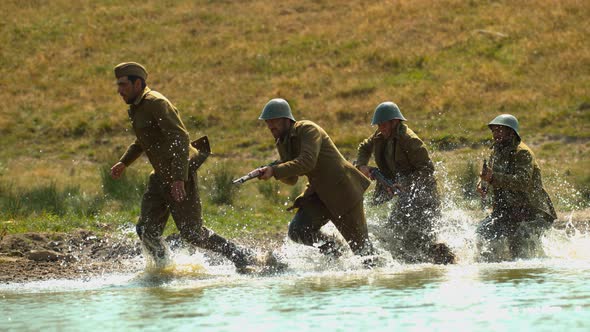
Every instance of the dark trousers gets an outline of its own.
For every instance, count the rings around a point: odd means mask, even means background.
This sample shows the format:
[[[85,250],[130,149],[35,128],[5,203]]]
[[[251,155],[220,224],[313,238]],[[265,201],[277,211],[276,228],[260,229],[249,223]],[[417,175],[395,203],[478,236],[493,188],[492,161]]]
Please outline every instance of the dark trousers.
[[[290,221],[288,234],[289,238],[295,242],[311,246],[321,241],[327,241],[325,235],[321,233],[320,228],[330,221],[334,224],[343,237],[347,242],[355,254],[372,254],[372,248],[368,236],[368,231],[364,211],[363,202],[361,199],[346,215],[334,217],[316,194],[305,198],[291,222]]]
[[[527,216],[519,215],[523,218],[515,218],[515,214],[499,214],[493,213],[480,222],[476,231],[478,248],[480,252],[481,259],[485,261],[496,261],[523,258],[532,258],[542,256],[543,254],[540,240],[545,231],[551,227],[553,220],[542,213],[535,214],[531,213]]]
[[[393,257],[407,263],[415,263],[430,262],[434,259],[432,249],[436,242],[436,237],[434,233],[434,222],[441,217],[441,207],[438,192],[435,187],[421,187],[419,188],[413,188],[409,191],[400,193],[397,201],[389,216],[389,223],[392,229],[393,236],[392,240],[392,253]]]
[[[139,236],[150,255],[156,259],[165,259],[167,255],[167,248],[162,239],[162,235],[169,217],[171,215],[184,241],[198,247],[220,253],[229,259],[237,265],[243,263],[249,253],[246,249],[240,248],[235,244],[216,234],[211,230],[203,226],[200,197],[199,197],[196,174],[192,171],[185,183],[186,198],[182,202],[177,202],[172,199],[170,192],[171,188],[170,184],[162,181],[161,177],[154,173],[150,175],[148,184],[141,203],[141,214],[136,228]]]

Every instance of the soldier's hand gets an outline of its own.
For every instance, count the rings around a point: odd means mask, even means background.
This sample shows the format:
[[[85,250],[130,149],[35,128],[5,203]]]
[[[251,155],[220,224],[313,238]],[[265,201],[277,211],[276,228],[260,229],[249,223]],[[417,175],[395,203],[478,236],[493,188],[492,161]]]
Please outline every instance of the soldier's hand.
[[[274,174],[273,168],[270,166],[265,166],[261,168],[260,169],[261,174],[258,178],[261,180],[267,180],[271,178]]]
[[[171,195],[173,199],[177,202],[180,202],[184,200],[186,196],[186,192],[184,186],[184,181],[180,180],[179,180],[172,182],[171,191]]]
[[[480,173],[480,178],[484,181],[489,183],[492,181],[492,177],[493,173],[491,169],[489,168],[485,168],[487,169],[483,169],[481,175]]]
[[[117,162],[116,164],[111,167],[110,174],[113,179],[119,179],[123,173],[126,167],[126,165],[125,164],[121,162]]]
[[[370,167],[366,166],[359,166],[358,168],[364,175],[372,180],[374,180],[370,173]]]

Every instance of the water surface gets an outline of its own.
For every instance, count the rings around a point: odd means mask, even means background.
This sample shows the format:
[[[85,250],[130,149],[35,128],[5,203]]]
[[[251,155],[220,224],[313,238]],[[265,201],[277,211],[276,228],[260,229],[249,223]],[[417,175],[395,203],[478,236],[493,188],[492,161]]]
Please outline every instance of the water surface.
[[[459,264],[439,267],[429,264],[408,265],[390,260],[381,268],[366,270],[355,256],[346,256],[334,262],[317,253],[316,249],[287,243],[281,249],[290,267],[282,274],[243,276],[235,273],[232,265],[209,265],[202,254],[177,254],[175,267],[159,273],[146,271],[138,274],[117,274],[82,280],[54,280],[21,284],[0,285],[0,331],[78,331],[82,330],[127,331],[279,331],[286,330],[319,331],[425,331],[488,331],[492,330],[525,331],[590,330],[590,284],[587,279],[590,274],[590,239],[584,234],[553,230],[542,240],[548,258],[501,263],[478,263],[474,260],[473,229],[452,215],[455,220],[450,227],[442,228],[439,237],[448,243],[459,256]]]

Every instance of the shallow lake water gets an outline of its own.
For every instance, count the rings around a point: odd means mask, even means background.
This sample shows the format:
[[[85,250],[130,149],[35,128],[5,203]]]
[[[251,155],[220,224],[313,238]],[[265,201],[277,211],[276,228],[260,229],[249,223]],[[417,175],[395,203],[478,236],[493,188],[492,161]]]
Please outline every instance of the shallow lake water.
[[[448,331],[532,330],[537,331],[590,331],[590,284],[587,279],[590,274],[590,240],[585,233],[552,230],[542,239],[547,258],[499,263],[476,263],[472,241],[473,227],[461,226],[460,217],[452,216],[454,227],[441,230],[439,237],[448,242],[459,257],[459,264],[444,266],[425,264],[404,264],[391,260],[382,267],[367,271],[355,256],[345,256],[336,261],[329,261],[315,250],[287,242],[280,248],[290,266],[284,273],[272,275],[239,275],[230,264],[210,265],[203,254],[176,253],[174,267],[157,272],[147,270],[137,274],[116,274],[82,280],[54,280],[21,284],[0,285],[0,331],[72,331],[89,330],[128,331],[181,331],[185,330],[214,331],[275,331],[279,330],[316,331],[386,331],[394,330],[421,331],[425,330]]]

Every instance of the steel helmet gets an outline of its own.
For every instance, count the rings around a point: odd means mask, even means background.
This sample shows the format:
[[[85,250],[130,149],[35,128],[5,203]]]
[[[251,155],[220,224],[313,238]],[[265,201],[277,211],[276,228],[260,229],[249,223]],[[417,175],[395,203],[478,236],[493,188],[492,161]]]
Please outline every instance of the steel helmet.
[[[517,118],[512,115],[508,114],[502,114],[493,119],[489,124],[488,122],[488,128],[492,125],[496,125],[505,126],[510,128],[513,129],[517,136],[520,138],[519,129],[519,124]]]
[[[384,102],[378,105],[375,110],[372,121],[371,125],[377,125],[380,123],[394,119],[398,119],[406,122],[406,118],[402,114],[400,110],[396,104],[388,101],[389,102]]]
[[[296,121],[291,112],[291,109],[287,101],[281,98],[272,99],[265,105],[259,118],[259,120],[266,120],[278,118],[287,118],[293,121]]]

